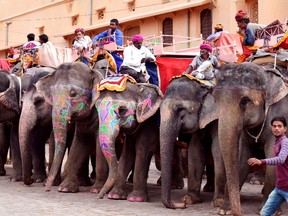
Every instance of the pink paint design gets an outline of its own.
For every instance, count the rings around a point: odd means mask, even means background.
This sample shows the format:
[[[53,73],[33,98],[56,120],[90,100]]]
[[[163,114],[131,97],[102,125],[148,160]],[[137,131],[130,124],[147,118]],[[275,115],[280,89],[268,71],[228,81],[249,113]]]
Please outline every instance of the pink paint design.
[[[150,109],[152,109],[152,107],[151,94],[149,94],[148,97],[149,98],[147,98],[142,102],[138,103],[141,105],[142,105],[141,116],[142,116],[144,112],[148,105],[149,110]]]
[[[125,117],[129,116],[130,115],[134,115],[135,113],[133,109],[131,108],[129,109],[128,110],[125,115]]]
[[[102,142],[105,143],[111,143],[111,139],[110,141],[109,138],[105,135],[99,135],[99,139],[101,144]]]

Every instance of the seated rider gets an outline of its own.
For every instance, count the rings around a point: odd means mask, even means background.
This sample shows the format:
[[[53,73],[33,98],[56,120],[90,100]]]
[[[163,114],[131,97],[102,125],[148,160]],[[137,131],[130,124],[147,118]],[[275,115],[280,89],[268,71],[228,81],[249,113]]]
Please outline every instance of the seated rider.
[[[93,38],[93,44],[94,44],[100,39],[105,38],[110,41],[114,42],[114,36],[117,46],[123,47],[123,33],[118,29],[119,23],[120,22],[116,19],[111,19],[110,22],[109,28],[101,33],[97,35]]]
[[[186,74],[190,74],[194,76],[198,79],[203,79],[210,80],[214,78],[214,69],[217,68],[217,70],[221,66],[215,56],[211,54],[212,50],[212,48],[209,44],[205,43],[200,45],[200,55],[197,55],[193,60],[184,73]]]
[[[122,65],[121,65],[119,73],[124,74],[128,74],[134,78],[137,82],[141,83],[145,83],[146,81],[145,75],[144,72],[146,71],[145,62],[154,61],[156,60],[155,56],[153,55],[149,49],[144,46],[142,46],[143,38],[141,34],[137,34],[132,37],[132,41],[133,45],[126,47],[123,54],[124,55],[124,59]]]
[[[80,61],[81,61],[86,64],[89,65],[89,63],[88,59],[90,58],[89,53],[90,48],[92,44],[92,41],[90,37],[86,35],[85,34],[85,30],[82,28],[77,28],[75,31],[75,39],[73,43],[73,49],[74,47],[77,51],[77,54],[80,55]]]
[[[214,27],[214,31],[215,29],[214,33],[213,33],[206,38],[207,41],[212,42],[220,36],[222,32],[226,32],[227,34],[227,31],[223,31],[223,27],[222,24],[216,24]]]

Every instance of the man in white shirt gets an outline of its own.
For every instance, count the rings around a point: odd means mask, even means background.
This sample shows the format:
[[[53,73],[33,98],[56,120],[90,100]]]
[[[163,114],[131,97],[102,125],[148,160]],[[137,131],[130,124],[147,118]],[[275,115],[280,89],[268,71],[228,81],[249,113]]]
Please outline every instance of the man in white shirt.
[[[73,43],[73,48],[75,48],[79,51],[77,52],[88,51],[89,51],[90,46],[92,45],[92,41],[90,37],[87,35],[85,35],[85,30],[82,28],[77,28],[75,31],[75,39]]]
[[[146,71],[145,62],[149,62],[157,60],[156,59],[149,49],[144,46],[142,46],[143,38],[142,34],[137,34],[132,37],[132,41],[133,45],[129,46],[124,49],[124,59],[119,72],[123,74],[128,74],[133,77],[136,81],[140,83],[144,83],[147,81],[144,74]]]

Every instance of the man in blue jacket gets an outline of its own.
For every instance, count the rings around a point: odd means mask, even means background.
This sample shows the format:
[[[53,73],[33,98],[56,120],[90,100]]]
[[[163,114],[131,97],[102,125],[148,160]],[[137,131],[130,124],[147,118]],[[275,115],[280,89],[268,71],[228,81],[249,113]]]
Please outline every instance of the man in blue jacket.
[[[107,39],[105,40],[116,42],[117,46],[123,46],[123,33],[118,29],[119,21],[116,19],[111,19],[110,22],[109,29],[104,31],[101,33],[95,36],[92,41],[93,41],[93,44],[97,42],[100,39]]]

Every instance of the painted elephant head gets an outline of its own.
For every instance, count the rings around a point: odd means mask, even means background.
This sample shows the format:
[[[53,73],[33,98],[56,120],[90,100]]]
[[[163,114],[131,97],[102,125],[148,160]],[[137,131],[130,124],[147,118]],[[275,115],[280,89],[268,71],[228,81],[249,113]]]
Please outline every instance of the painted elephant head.
[[[112,187],[117,175],[117,160],[115,148],[115,140],[121,130],[128,132],[132,132],[137,130],[138,125],[154,115],[159,108],[162,97],[162,93],[157,86],[149,84],[139,84],[131,83],[127,81],[125,90],[119,92],[104,90],[95,95],[95,104],[98,111],[99,121],[99,137],[101,148],[109,165],[109,176],[104,186],[100,192],[99,197],[102,198]]]
[[[161,118],[160,133],[161,166],[162,192],[162,203],[168,208],[184,208],[183,204],[173,204],[170,197],[171,191],[172,165],[174,146],[176,139],[180,133],[193,133],[199,129],[199,124],[205,121],[210,121],[214,120],[210,116],[210,110],[215,108],[213,97],[211,95],[212,88],[204,85],[194,79],[183,76],[179,78],[173,79],[168,86],[161,104],[160,111]]]
[[[66,144],[67,132],[67,128],[69,121],[76,121],[81,120],[89,116],[90,112],[90,107],[92,99],[92,90],[94,83],[98,83],[103,77],[101,74],[94,70],[92,70],[83,63],[79,62],[75,62],[71,63],[64,63],[59,66],[56,71],[41,79],[36,84],[36,88],[40,95],[41,93],[47,102],[52,105],[52,119],[55,142],[55,156],[49,175],[46,186],[46,190],[50,190],[64,155]]]
[[[261,136],[261,132],[265,131],[270,131],[269,126],[269,108],[274,104],[278,102],[287,95],[288,89],[280,75],[276,70],[267,70],[253,63],[242,63],[222,66],[217,76],[217,85],[213,92],[217,107],[214,111],[219,118],[218,127],[218,131],[220,147],[224,162],[227,180],[229,194],[230,204],[233,215],[243,215],[240,203],[239,184],[239,167],[238,162],[239,154],[239,141],[241,136],[249,130],[258,135],[254,137],[256,142]]]

